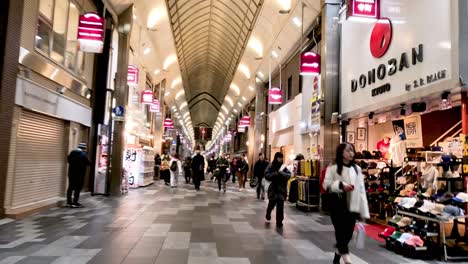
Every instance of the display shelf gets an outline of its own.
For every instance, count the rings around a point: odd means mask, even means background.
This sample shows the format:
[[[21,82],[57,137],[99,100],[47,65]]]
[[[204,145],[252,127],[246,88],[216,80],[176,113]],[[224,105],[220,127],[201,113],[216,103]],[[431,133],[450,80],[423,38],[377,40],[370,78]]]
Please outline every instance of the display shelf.
[[[442,242],[443,258],[444,261],[453,260],[468,260],[468,257],[464,256],[448,256],[447,251],[447,239],[445,231],[445,224],[452,220],[456,220],[467,219],[468,215],[457,216],[453,216],[444,218],[436,218],[425,216],[419,215],[414,213],[398,210],[397,209],[397,214],[398,214],[415,218],[432,222],[438,223],[442,232],[442,236],[438,239]],[[436,233],[432,233],[437,235],[438,238],[440,235]]]

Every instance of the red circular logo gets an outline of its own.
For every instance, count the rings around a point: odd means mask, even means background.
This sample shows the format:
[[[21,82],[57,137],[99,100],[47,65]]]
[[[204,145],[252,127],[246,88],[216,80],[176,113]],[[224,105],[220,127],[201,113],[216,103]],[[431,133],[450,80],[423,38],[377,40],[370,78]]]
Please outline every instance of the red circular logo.
[[[390,19],[386,18],[378,20],[374,26],[371,36],[370,41],[370,46],[371,54],[376,58],[380,58],[384,56],[388,50],[391,42],[393,33],[392,30],[392,25]]]

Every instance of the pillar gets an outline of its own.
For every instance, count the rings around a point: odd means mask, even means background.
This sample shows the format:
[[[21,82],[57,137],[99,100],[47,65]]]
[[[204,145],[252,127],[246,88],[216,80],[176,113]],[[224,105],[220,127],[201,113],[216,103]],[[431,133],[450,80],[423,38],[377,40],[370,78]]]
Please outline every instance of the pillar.
[[[255,114],[255,122],[253,127],[254,133],[254,138],[252,143],[254,143],[253,150],[253,156],[254,162],[257,160],[260,153],[265,153],[264,146],[265,136],[266,138],[264,126],[265,127],[266,112],[265,105],[265,83],[261,82],[256,83]],[[264,140],[262,142],[262,135],[264,136]]]
[[[24,0],[6,0],[0,1],[0,146],[2,146],[0,149],[0,219],[4,214],[4,207],[7,176],[10,164],[14,162],[14,157],[9,156],[10,150],[14,147],[11,144],[13,121],[13,115],[15,106],[16,84],[16,80],[18,72],[19,62],[18,64],[22,23],[23,16]]]
[[[160,83],[158,88],[159,94],[158,99],[160,102],[160,112],[156,113],[155,114],[153,121],[154,133],[154,140],[153,145],[156,150],[157,153],[162,154],[162,138],[164,134],[164,128],[163,123],[165,118],[164,109],[164,98],[166,83],[166,79],[163,79]]]
[[[258,145],[255,144],[255,128],[256,122],[255,118],[256,114],[256,108],[252,107],[249,107],[249,111],[250,125],[248,128],[248,138],[247,157],[250,169],[249,168],[248,177],[250,178],[252,174],[253,169],[253,165],[256,160],[256,159],[255,155],[254,157],[255,149]]]
[[[340,128],[338,123],[331,124],[332,114],[339,112],[339,91],[340,35],[337,18],[340,8],[341,0],[322,0],[321,29],[322,34],[321,47],[321,85],[324,96],[324,102],[321,108],[323,112],[321,121],[323,125],[321,129],[320,140],[323,150],[323,164],[326,165],[334,160],[336,147],[339,143]]]
[[[114,94],[117,106],[124,106],[126,111],[128,107],[128,93],[127,74],[129,57],[130,43],[130,35],[133,19],[133,6],[129,6],[119,17],[118,32],[119,36],[117,69],[115,81],[115,92]],[[110,187],[110,194],[116,196],[121,195],[121,186],[123,175],[123,158],[125,147],[125,121],[124,121],[114,123],[114,131],[112,149],[112,163]]]

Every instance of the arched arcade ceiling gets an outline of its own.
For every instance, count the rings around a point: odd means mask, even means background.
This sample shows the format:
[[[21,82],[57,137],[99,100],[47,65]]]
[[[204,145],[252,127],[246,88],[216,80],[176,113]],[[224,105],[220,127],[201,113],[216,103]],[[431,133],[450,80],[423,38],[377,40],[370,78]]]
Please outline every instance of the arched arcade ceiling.
[[[227,91],[243,54],[253,27],[260,12],[264,0],[166,0],[167,8],[171,24],[186,96],[191,115],[191,119],[194,126],[201,124],[214,125]]]

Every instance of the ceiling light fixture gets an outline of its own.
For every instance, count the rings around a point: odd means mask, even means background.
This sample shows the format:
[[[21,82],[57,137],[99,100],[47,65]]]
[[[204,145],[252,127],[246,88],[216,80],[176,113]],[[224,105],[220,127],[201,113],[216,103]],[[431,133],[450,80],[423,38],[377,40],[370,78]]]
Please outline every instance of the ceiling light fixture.
[[[238,96],[240,95],[240,89],[236,84],[232,83],[230,87],[235,93],[237,97]]]
[[[263,56],[263,46],[259,39],[255,38],[257,37],[252,36],[249,41],[248,46],[252,49],[253,49],[256,54],[256,59],[261,59]]]
[[[179,78],[174,79],[171,85],[171,89],[173,89],[178,85],[182,83],[182,81],[181,77],[177,77]]]
[[[167,71],[170,66],[177,61],[177,56],[173,54],[169,56],[165,59],[165,60],[163,64],[163,70],[166,71]]]
[[[179,107],[180,111],[181,110],[188,106],[187,102],[183,102]]]
[[[290,13],[292,4],[292,1],[290,0],[278,0],[280,7],[279,13],[282,14],[286,14]]]
[[[293,22],[297,27],[301,27],[302,26],[302,22],[301,21],[298,17],[294,17],[292,21],[293,21]]]
[[[170,95],[170,92],[166,92],[165,94],[165,98],[166,97]]]
[[[252,91],[254,91],[254,87],[253,86],[249,86],[249,90]]]
[[[150,53],[151,52],[151,48],[147,47],[148,48],[145,48],[143,53],[145,54],[143,55],[146,55]]]
[[[160,73],[160,69],[156,69],[156,71],[155,69],[153,73],[156,75],[158,75]]]
[[[228,94],[225,98],[225,101],[229,103],[231,107],[233,106],[233,102],[229,95]]]
[[[177,93],[175,97],[176,101],[177,100],[182,96],[184,95],[184,90],[182,89],[178,92]]]
[[[246,65],[242,64],[239,65],[239,70],[243,73],[248,80],[251,78],[250,70],[249,69]]]
[[[272,53],[271,53],[274,58],[278,58],[279,56],[277,52],[273,50]]]

